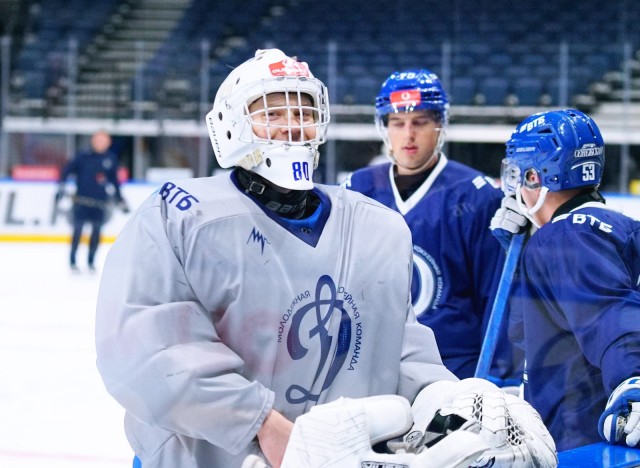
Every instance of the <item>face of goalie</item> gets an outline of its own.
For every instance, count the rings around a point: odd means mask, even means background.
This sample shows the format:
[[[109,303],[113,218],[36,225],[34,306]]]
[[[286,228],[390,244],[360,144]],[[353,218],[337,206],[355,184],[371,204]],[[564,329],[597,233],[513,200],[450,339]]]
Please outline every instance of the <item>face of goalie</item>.
[[[438,144],[438,138],[442,127],[431,111],[414,111],[410,112],[388,113],[387,131],[392,153],[397,165],[398,175],[409,175],[421,172],[433,166],[437,160],[434,153]]]
[[[260,138],[268,141],[275,140],[297,142],[313,140],[316,136],[316,116],[314,112],[312,99],[307,94],[287,93],[271,93],[255,101],[248,106],[254,134]]]

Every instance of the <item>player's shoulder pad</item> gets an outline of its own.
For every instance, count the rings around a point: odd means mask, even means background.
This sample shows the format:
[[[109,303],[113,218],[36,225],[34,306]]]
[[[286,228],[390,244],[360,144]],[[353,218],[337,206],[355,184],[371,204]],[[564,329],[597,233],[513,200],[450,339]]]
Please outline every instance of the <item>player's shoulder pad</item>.
[[[380,181],[388,180],[391,163],[384,163],[376,165],[361,168],[349,174],[345,180],[340,185],[345,188],[363,193],[367,193],[373,190],[378,185],[380,185]]]
[[[403,217],[398,211],[394,210],[361,192],[346,189],[341,186],[316,186],[316,187],[320,188],[332,199],[337,202],[333,208],[339,208],[341,203],[344,204],[344,209],[350,209],[355,212],[360,213],[365,209],[376,210],[376,218],[389,228],[393,225],[399,226],[403,230],[410,231]]]
[[[182,180],[165,182],[159,189],[157,195],[164,203],[168,209],[174,209],[180,211],[187,211],[191,209],[200,202],[198,186],[200,184],[195,183],[195,179],[184,179]]]
[[[213,204],[223,206],[227,200],[237,199],[238,191],[227,176],[223,175],[222,176],[182,179],[174,181],[167,181],[157,191],[157,200],[161,203],[166,206],[167,212],[187,213],[199,208],[204,204]]]
[[[452,187],[458,187],[466,191],[472,188],[482,192],[497,193],[502,199],[502,193],[498,184],[494,178],[490,177],[475,169],[456,161],[448,160],[445,169],[441,175],[447,179],[446,185]]]
[[[370,202],[374,205],[387,209],[389,209],[377,201],[371,198],[359,190],[347,189],[344,184],[337,185],[332,185],[316,184],[316,188],[322,191],[331,198],[336,197],[342,200],[347,204],[352,204],[361,201]]]
[[[556,229],[579,231],[590,231],[598,233],[613,233],[614,227],[617,223],[615,218],[625,216],[620,214],[616,215],[614,211],[607,209],[605,205],[588,203],[579,208],[568,213],[562,214],[553,218],[550,224],[557,227]],[[611,214],[615,215],[612,218]]]

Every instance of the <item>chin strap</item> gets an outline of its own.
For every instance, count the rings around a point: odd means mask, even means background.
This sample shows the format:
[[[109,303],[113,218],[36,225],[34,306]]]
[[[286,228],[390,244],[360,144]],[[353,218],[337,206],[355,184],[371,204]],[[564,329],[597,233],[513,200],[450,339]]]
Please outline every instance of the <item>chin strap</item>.
[[[549,191],[548,187],[541,187],[538,199],[535,205],[531,208],[527,208],[527,207],[522,200],[521,192],[523,187],[520,183],[516,188],[516,199],[518,207],[521,211],[532,223],[536,228],[540,228],[540,225],[533,219],[533,215],[538,212],[546,200],[546,196]]]

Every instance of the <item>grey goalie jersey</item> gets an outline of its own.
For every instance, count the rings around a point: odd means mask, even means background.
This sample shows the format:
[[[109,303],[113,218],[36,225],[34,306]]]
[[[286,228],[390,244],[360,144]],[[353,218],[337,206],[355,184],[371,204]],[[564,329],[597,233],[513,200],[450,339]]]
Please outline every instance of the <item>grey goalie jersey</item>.
[[[145,467],[239,467],[247,453],[260,453],[255,435],[272,407],[292,420],[315,406],[343,396],[353,398],[381,394],[400,394],[412,401],[419,390],[433,381],[457,379],[443,366],[431,330],[416,322],[410,305],[411,237],[401,215],[355,192],[328,185],[314,188],[322,203],[310,219],[299,221],[282,220],[239,189],[234,174],[168,183],[148,199],[127,224],[110,250],[104,267],[97,307],[96,333],[97,365],[108,390],[126,410],[125,427],[128,440]]]

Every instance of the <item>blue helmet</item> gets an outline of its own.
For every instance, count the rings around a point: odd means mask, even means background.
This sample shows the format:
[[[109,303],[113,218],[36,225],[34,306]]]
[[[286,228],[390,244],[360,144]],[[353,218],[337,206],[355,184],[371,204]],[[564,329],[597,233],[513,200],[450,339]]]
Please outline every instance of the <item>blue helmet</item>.
[[[412,69],[403,71],[397,71],[391,74],[382,85],[376,100],[376,122],[383,121],[385,116],[390,113],[402,112],[409,112],[419,110],[427,110],[434,111],[440,122],[444,125],[448,122],[448,113],[449,105],[448,100],[437,75],[426,69]]]
[[[575,109],[564,109],[533,114],[521,122],[515,129],[506,145],[506,157],[503,161],[501,174],[502,188],[506,195],[515,194],[518,185],[532,188],[545,187],[551,192],[584,187],[597,187],[601,181],[604,164],[604,141],[597,125],[589,116]],[[527,185],[527,174],[533,170],[538,174],[540,181],[538,186]]]

